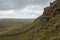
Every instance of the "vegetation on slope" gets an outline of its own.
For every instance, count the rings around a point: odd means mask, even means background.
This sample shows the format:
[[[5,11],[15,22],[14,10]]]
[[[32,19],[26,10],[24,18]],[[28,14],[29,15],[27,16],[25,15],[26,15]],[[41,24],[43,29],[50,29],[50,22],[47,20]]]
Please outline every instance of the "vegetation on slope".
[[[21,30],[17,29],[17,30],[13,30],[13,31],[11,31],[3,35],[4,34],[0,35],[0,40],[60,40],[60,15],[58,15],[53,18],[49,20],[49,22],[47,22],[47,24],[44,26],[41,27],[37,21],[36,23],[33,23],[34,25],[31,24],[31,26],[27,28],[25,28]],[[57,18],[57,19],[56,18]],[[33,27],[34,26],[34,27]],[[40,26],[40,27],[39,26]],[[14,32],[15,31],[15,32]],[[22,32],[21,32],[22,31]]]
[[[27,25],[33,22],[33,19],[0,19],[0,34],[5,33],[11,30],[20,28],[21,30],[23,27],[23,26]]]

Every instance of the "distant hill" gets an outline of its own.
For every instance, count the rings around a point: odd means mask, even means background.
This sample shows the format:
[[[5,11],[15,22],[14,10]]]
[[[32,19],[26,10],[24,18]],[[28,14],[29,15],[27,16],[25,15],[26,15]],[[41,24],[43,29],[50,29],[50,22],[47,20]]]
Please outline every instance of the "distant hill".
[[[0,33],[6,30],[7,30],[11,29],[9,30],[19,28],[23,28],[23,26],[28,24],[32,23],[34,19],[0,19]]]
[[[14,29],[5,33],[0,35],[0,40],[60,40],[60,0],[57,0],[52,3],[50,3],[50,6],[46,8],[44,8],[44,10],[43,15],[39,17],[35,20],[33,20],[35,21],[31,23],[31,24],[23,26],[25,27],[21,29],[20,28],[16,29]]]
[[[24,25],[30,23],[32,23],[34,19],[0,19],[0,26],[1,24],[6,25],[10,25],[8,26],[13,25],[19,25],[17,24],[21,25]]]

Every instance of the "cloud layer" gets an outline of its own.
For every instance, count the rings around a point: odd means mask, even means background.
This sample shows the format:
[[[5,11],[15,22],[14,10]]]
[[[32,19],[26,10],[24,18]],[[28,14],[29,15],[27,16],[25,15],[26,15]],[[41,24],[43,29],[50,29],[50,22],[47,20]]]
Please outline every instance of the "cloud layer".
[[[43,0],[0,0],[0,18],[36,18],[41,15],[42,15],[44,7],[49,6],[49,3],[53,1],[54,0],[45,0],[47,1]]]
[[[11,17],[16,18],[35,18],[41,15],[39,14],[42,14],[43,10],[39,8],[41,7],[38,5],[29,5],[21,9],[13,10],[8,10],[0,11],[0,15],[2,15],[0,17],[5,18],[13,18]]]
[[[0,0],[0,10],[4,10],[17,9],[22,8],[28,5],[33,4],[31,5],[39,4],[41,6],[46,6],[50,4],[48,3],[54,0]]]

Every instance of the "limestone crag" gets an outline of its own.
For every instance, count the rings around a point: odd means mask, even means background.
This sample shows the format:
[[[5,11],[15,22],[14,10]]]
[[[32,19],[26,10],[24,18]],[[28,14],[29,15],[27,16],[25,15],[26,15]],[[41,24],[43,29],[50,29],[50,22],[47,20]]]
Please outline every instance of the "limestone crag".
[[[52,18],[59,14],[60,14],[60,0],[57,0],[52,3],[50,3],[50,6],[45,8],[44,9],[43,16],[42,14],[41,19],[42,23],[46,23],[47,22]]]

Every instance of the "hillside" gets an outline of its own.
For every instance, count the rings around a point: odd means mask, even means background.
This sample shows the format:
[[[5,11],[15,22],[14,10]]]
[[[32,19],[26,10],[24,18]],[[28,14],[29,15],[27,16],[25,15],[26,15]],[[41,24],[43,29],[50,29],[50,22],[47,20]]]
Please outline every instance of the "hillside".
[[[8,31],[9,30],[20,28],[23,28],[23,26],[27,25],[33,22],[35,20],[33,19],[0,19],[0,34]]]
[[[37,18],[34,22],[30,24],[25,26],[24,28],[20,29],[18,29],[12,30],[6,33],[0,35],[0,40],[60,40],[60,0],[57,0],[52,3],[50,3],[50,6],[46,8],[44,8],[44,10],[43,15]]]

